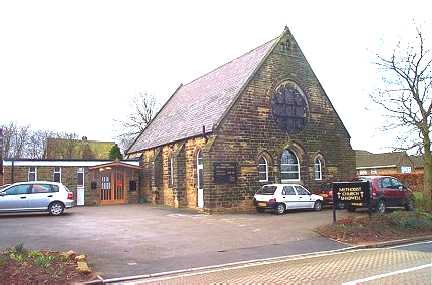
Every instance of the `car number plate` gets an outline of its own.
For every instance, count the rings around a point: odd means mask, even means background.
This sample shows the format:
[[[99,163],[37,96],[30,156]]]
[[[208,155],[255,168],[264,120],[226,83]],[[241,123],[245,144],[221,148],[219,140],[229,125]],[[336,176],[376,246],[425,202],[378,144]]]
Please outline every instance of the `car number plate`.
[[[267,205],[267,203],[265,202],[260,202],[259,201],[258,206],[262,207],[266,207]]]

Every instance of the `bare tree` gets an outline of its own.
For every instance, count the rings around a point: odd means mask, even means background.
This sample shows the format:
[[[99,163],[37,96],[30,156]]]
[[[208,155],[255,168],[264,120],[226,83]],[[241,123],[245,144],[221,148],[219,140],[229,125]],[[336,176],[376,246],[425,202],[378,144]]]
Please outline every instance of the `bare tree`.
[[[36,159],[42,159],[46,158],[46,152],[47,142],[48,138],[55,136],[54,132],[46,130],[35,130],[37,131],[32,131],[30,135],[29,136],[26,149],[26,153],[25,157],[27,158]]]
[[[3,153],[5,159],[12,159],[24,158],[26,150],[27,142],[30,132],[30,126],[18,126],[15,122],[11,122],[6,125],[2,125],[4,139],[3,140]]]
[[[76,152],[79,141],[75,139],[79,136],[75,134],[66,132],[58,133],[48,130],[33,130],[28,126],[20,126],[13,122],[9,122],[11,123],[0,125],[3,130],[3,155],[4,159],[23,159],[27,158],[34,159],[55,158],[72,159]],[[48,142],[52,137],[52,146],[51,157],[47,157],[47,146]]]
[[[396,130],[401,134],[399,137],[401,143],[400,148],[405,150],[416,149],[422,154],[424,161],[424,197],[431,202],[432,190],[432,165],[431,142],[432,108],[432,94],[431,90],[432,86],[432,55],[430,50],[426,48],[424,35],[418,27],[416,30],[416,40],[402,47],[400,42],[389,57],[377,55],[377,65],[382,74],[383,88],[377,90],[377,92],[371,95],[372,100],[380,105],[386,112],[389,122],[386,126],[386,130]]]
[[[120,145],[122,149],[127,149],[133,142],[136,137],[143,131],[153,118],[156,112],[157,106],[156,102],[156,98],[152,95],[146,92],[141,92],[132,98],[130,103],[131,107],[131,111],[129,115],[123,120],[115,120],[118,125],[120,130],[117,135]]]
[[[12,152],[13,154],[13,138],[15,135],[17,131],[17,127],[15,123],[11,122],[10,123],[6,125],[2,125],[3,133],[3,155],[4,159],[8,159],[13,157]]]

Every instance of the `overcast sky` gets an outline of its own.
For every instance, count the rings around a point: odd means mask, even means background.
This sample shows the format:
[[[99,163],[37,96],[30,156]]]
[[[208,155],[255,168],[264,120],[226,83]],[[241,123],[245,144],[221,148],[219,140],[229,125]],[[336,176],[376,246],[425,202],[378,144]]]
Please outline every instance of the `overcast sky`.
[[[349,1],[127,1],[88,0],[60,1],[14,1],[0,1],[0,122],[14,121],[20,124],[30,124],[34,128],[68,131],[86,135],[89,139],[112,140],[115,134],[114,119],[124,117],[129,108],[129,99],[139,92],[146,91],[155,95],[160,103],[164,103],[180,83],[185,83],[279,35],[287,24],[351,134],[353,148],[376,152],[389,150],[394,142],[391,134],[380,134],[379,125],[382,120],[376,109],[372,107],[368,95],[376,88],[379,75],[372,63],[376,51],[390,51],[399,39],[403,40],[415,32],[413,21],[422,26],[428,41],[428,46],[432,48],[431,1],[359,1],[357,5]]]

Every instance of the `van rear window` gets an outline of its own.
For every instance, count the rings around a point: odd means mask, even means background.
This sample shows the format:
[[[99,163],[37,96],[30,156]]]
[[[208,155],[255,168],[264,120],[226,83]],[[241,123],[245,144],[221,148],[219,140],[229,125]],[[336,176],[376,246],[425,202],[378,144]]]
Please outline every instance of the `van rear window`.
[[[275,191],[277,188],[277,186],[263,186],[261,189],[256,192],[256,194],[267,195],[273,195]]]

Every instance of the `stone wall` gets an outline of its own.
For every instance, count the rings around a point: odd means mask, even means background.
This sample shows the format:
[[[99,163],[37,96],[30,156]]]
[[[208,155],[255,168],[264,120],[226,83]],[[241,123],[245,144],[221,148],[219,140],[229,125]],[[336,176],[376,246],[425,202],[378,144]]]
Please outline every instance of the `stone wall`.
[[[196,154],[199,149],[203,150],[204,170],[204,209],[209,212],[228,211],[248,211],[253,209],[252,199],[256,190],[263,184],[281,182],[280,171],[280,161],[282,153],[285,149],[293,150],[299,159],[301,180],[297,182],[314,192],[324,180],[342,180],[351,179],[355,174],[355,155],[350,144],[350,137],[323,89],[292,36],[287,32],[248,83],[219,125],[208,138],[196,137],[144,151],[143,156],[142,186],[147,200],[157,204],[162,204],[174,207],[197,207],[197,193]],[[307,115],[305,129],[291,136],[277,126],[271,112],[271,98],[276,87],[283,81],[292,82],[302,90],[307,100]],[[215,162],[233,162],[238,164],[238,177],[236,183],[228,184],[215,184],[213,176],[213,167]],[[261,155],[267,159],[269,168],[269,178],[267,182],[258,182],[258,160]],[[317,182],[314,178],[314,161],[318,157],[322,160],[323,179]],[[174,157],[174,183],[169,183],[169,156]]]
[[[197,208],[196,161],[196,154],[202,149],[205,144],[205,139],[197,137],[150,150],[144,151],[141,164],[143,168],[141,172],[141,188],[140,190],[143,195],[145,200],[154,204],[161,204],[176,207],[184,207]],[[174,184],[169,183],[169,160],[172,155],[173,161]]]
[[[290,50],[285,49],[283,45],[277,45],[243,92],[216,132],[215,141],[207,159],[213,162],[239,162],[239,175],[237,183],[233,185],[217,185],[211,182],[205,187],[206,193],[211,193],[206,200],[208,208],[236,208],[240,210],[246,210],[252,208],[252,200],[254,192],[263,184],[259,182],[257,165],[259,156],[263,155],[267,158],[269,165],[269,181],[264,183],[277,183],[281,182],[279,165],[281,156],[284,149],[289,149],[295,152],[301,162],[300,174],[301,178],[299,182],[314,192],[322,181],[315,181],[314,176],[314,160],[318,156],[323,160],[323,180],[331,179],[342,180],[354,177],[355,173],[355,156],[350,144],[350,137],[336,113],[332,105],[296,43],[289,35],[285,35],[281,42],[290,41]],[[299,134],[289,135],[277,127],[272,117],[270,99],[276,86],[284,81],[292,81],[302,89],[308,101],[308,116],[306,126]]]

